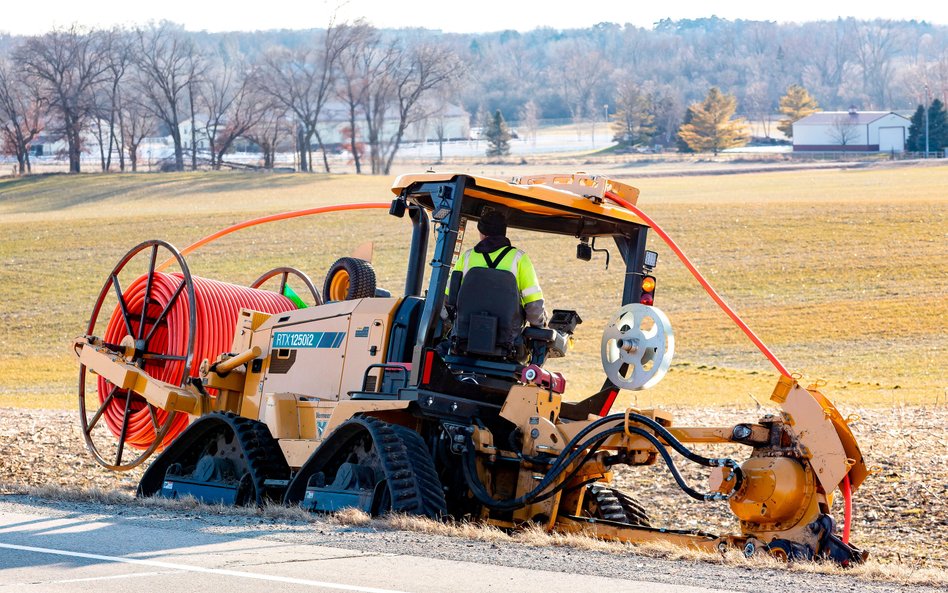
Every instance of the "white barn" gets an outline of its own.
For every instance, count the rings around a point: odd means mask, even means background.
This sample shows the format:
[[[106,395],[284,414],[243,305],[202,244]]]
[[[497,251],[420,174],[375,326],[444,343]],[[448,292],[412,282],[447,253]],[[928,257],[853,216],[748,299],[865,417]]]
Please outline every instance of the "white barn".
[[[871,111],[858,111],[851,109],[847,112],[816,112],[793,123],[793,152],[815,151],[904,152],[911,120],[893,112]]]

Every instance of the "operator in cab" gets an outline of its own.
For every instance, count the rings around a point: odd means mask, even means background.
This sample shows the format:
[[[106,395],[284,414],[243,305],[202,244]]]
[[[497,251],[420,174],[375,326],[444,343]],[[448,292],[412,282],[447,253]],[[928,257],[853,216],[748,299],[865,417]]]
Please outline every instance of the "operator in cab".
[[[501,211],[489,210],[478,220],[477,227],[480,234],[480,241],[473,248],[466,251],[458,260],[454,269],[466,274],[471,268],[483,267],[507,271],[515,275],[526,320],[533,327],[544,327],[548,318],[544,305],[543,295],[535,269],[529,257],[524,251],[514,248],[507,236],[507,219]]]

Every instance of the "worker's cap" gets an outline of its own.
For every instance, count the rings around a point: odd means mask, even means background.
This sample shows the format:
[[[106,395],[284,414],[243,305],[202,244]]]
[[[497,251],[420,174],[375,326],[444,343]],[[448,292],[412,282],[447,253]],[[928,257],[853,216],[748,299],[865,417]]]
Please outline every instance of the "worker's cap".
[[[478,221],[477,227],[479,232],[486,236],[506,236],[507,226],[507,222],[506,218],[502,212],[495,210],[488,210]]]

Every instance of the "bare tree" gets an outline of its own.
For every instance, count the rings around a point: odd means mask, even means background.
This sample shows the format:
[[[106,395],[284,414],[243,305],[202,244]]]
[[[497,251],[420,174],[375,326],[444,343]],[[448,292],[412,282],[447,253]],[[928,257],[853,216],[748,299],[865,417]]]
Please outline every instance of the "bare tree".
[[[381,54],[380,66],[381,76],[371,82],[364,114],[366,121],[370,151],[370,159],[373,174],[389,174],[394,157],[400,147],[405,132],[412,123],[425,119],[431,115],[422,99],[429,92],[446,84],[454,77],[460,74],[460,65],[454,53],[446,47],[420,43],[406,49],[393,48]],[[390,134],[385,132],[389,121],[393,130]]]
[[[82,131],[93,108],[93,89],[102,80],[107,68],[107,61],[98,36],[74,26],[68,29],[57,29],[43,35],[28,38],[15,54],[15,60],[24,71],[41,82],[41,90],[49,102],[50,108],[57,116],[68,146],[69,171],[77,174],[81,169],[80,160],[82,149]]]
[[[880,108],[886,105],[890,98],[890,86],[892,82],[895,67],[894,60],[898,53],[903,49],[904,41],[899,32],[890,21],[876,21],[869,23],[855,23],[856,53],[862,74],[864,90],[875,108]]]
[[[186,108],[189,90],[200,75],[204,66],[203,61],[191,37],[166,22],[146,29],[137,29],[136,34],[140,77],[138,82],[140,91],[148,99],[146,103],[153,113],[168,129],[174,144],[175,170],[184,171],[183,145],[181,135],[182,112]]]
[[[838,116],[834,120],[828,132],[830,138],[836,142],[845,151],[847,146],[852,145],[855,140],[859,137],[860,131],[857,126],[853,121],[853,116],[847,114]]]
[[[335,66],[347,43],[351,41],[347,25],[339,26],[331,23],[326,31],[318,31],[316,39],[294,50],[282,48],[269,51],[263,59],[258,75],[262,83],[257,87],[282,105],[297,118],[298,126],[300,166],[302,171],[312,171],[311,142],[315,137],[322,153],[324,168],[327,174],[330,170],[326,148],[317,126],[323,107],[332,94],[334,87]]]
[[[752,116],[756,121],[760,122],[765,137],[770,139],[774,112],[773,105],[770,99],[771,94],[767,84],[761,79],[756,82],[752,82],[747,85],[744,101],[748,115]]]
[[[30,145],[42,130],[44,123],[45,103],[36,86],[31,84],[23,73],[17,73],[6,60],[0,58],[0,136],[2,136],[2,150],[16,157],[20,175],[31,172],[30,153]]]
[[[352,24],[348,31],[350,42],[345,44],[340,54],[338,66],[339,75],[336,96],[345,104],[348,120],[350,151],[353,156],[353,161],[357,175],[362,173],[361,143],[358,139],[358,123],[357,119],[367,104],[370,91],[370,83],[376,76],[382,74],[378,70],[385,61],[377,59],[381,43],[378,30],[361,20]]]
[[[263,103],[260,115],[244,134],[246,138],[257,145],[263,154],[263,166],[267,169],[273,169],[275,165],[275,155],[281,144],[292,142],[292,124],[288,121],[286,107],[271,100]],[[261,101],[266,97],[260,96]]]
[[[206,79],[200,87],[198,101],[206,116],[204,132],[208,140],[211,156],[211,165],[215,170],[220,169],[224,155],[238,138],[244,135],[257,123],[267,105],[267,98],[256,91],[247,66],[242,60],[220,59],[216,65],[208,70]]]
[[[145,137],[155,134],[157,121],[151,109],[145,106],[147,98],[133,92],[126,93],[122,103],[121,116],[123,123],[121,127],[122,144],[127,153],[132,171],[137,173],[139,160],[139,148]]]
[[[585,42],[576,41],[562,44],[558,49],[556,62],[551,67],[557,71],[551,78],[559,82],[559,94],[568,109],[574,125],[581,123],[587,115],[594,117],[598,110],[589,113],[589,106],[600,105],[593,93],[601,86],[606,70],[606,62],[601,54]],[[580,129],[577,125],[577,135]]]
[[[102,171],[110,171],[113,152],[118,149],[120,171],[124,169],[124,156],[122,148],[122,132],[115,127],[121,128],[121,93],[123,89],[123,81],[132,61],[132,53],[131,40],[125,32],[117,29],[97,32],[101,39],[101,48],[104,53],[105,69],[101,82],[94,91],[93,130],[97,138]]]
[[[536,146],[537,133],[539,126],[539,118],[540,110],[535,101],[529,100],[523,107],[519,113],[519,118],[524,132],[531,140],[533,145]]]

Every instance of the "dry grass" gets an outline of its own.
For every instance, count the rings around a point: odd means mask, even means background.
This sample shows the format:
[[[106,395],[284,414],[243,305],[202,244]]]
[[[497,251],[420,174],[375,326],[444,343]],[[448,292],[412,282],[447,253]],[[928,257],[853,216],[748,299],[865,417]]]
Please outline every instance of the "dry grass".
[[[299,508],[270,504],[262,508],[207,505],[189,497],[173,500],[156,497],[141,499],[122,491],[96,489],[84,490],[46,486],[36,487],[0,485],[0,492],[68,503],[94,503],[125,508],[155,509],[166,512],[183,512],[203,516],[229,516],[258,518],[279,523],[303,524],[325,522],[336,526],[412,532],[444,537],[458,538],[499,545],[520,545],[532,547],[557,547],[583,551],[622,555],[634,554],[666,560],[708,563],[749,568],[784,570],[808,574],[845,575],[867,580],[901,585],[948,586],[948,578],[943,571],[904,563],[884,563],[871,559],[863,564],[844,569],[833,564],[820,562],[795,562],[788,564],[764,554],[757,555],[749,559],[744,557],[740,550],[732,549],[722,553],[693,549],[662,542],[630,544],[600,539],[589,533],[566,533],[549,532],[536,524],[513,532],[480,523],[465,521],[436,521],[422,517],[398,514],[391,514],[376,518],[358,509],[344,509],[327,516],[315,515]]]
[[[744,174],[731,176],[628,179],[642,189],[641,203],[677,239],[719,290],[791,369],[830,380],[829,392],[836,401],[880,404],[932,403],[945,396],[946,381],[939,362],[945,355],[948,300],[942,288],[948,265],[944,247],[946,166],[932,167]],[[82,332],[92,302],[113,263],[138,240],[161,237],[181,246],[222,227],[259,214],[333,203],[388,200],[391,178],[190,172],[186,174],[69,177],[64,175],[0,181],[0,291],[5,317],[0,337],[0,405],[57,408],[74,406],[75,365],[65,348],[70,338]],[[623,403],[733,403],[767,396],[775,377],[765,361],[714,306],[663,245],[652,242],[660,254],[658,303],[669,315],[677,333],[677,361],[666,380],[652,391],[626,394]],[[276,265],[294,265],[308,272],[318,283],[331,262],[368,238],[375,240],[380,284],[396,291],[402,287],[409,228],[379,211],[361,214],[335,214],[259,227],[227,237],[187,258],[195,274],[243,284]],[[614,268],[605,272],[601,258],[587,264],[574,259],[572,239],[517,233],[514,240],[533,255],[551,305],[578,308],[585,321],[578,334],[577,351],[551,366],[567,372],[573,397],[584,396],[600,386],[599,335],[607,317],[617,309],[620,276]]]

